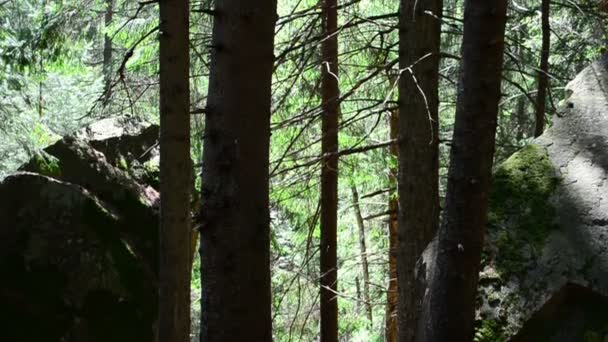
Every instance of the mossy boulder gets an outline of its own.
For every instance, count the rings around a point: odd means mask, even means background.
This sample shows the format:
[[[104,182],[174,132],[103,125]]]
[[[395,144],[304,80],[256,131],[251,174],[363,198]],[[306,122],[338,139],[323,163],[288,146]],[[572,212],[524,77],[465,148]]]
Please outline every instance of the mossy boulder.
[[[108,163],[126,172],[141,184],[146,184],[158,190],[159,186],[159,141],[160,127],[142,119],[134,118],[109,118],[95,122],[76,133],[74,137],[80,140],[87,141],[89,145],[104,155]]]
[[[121,228],[121,216],[97,197],[81,187],[33,173],[20,173],[7,177],[0,185],[0,304],[0,322],[4,323],[0,335],[3,341],[152,341],[154,320],[156,311],[156,287]]]
[[[21,172],[8,177],[0,185],[0,280],[0,312],[0,322],[12,322],[10,327],[1,329],[0,341],[153,341],[158,288],[157,277],[158,206],[160,199],[157,189],[158,179],[158,127],[141,121],[109,119],[94,124],[71,136],[65,137],[42,151],[20,168]]]
[[[537,253],[542,247],[546,238],[556,226],[553,220],[556,211],[551,203],[551,197],[561,181],[553,168],[547,151],[544,147],[533,144],[527,146],[513,155],[498,167],[494,174],[491,199],[492,207],[489,213],[489,224],[495,229],[491,230],[495,244],[495,251],[501,255],[492,255],[499,273],[504,279],[511,274],[525,271],[524,267],[528,258]]]
[[[94,194],[121,214],[123,229],[134,247],[139,251],[150,270],[155,270],[158,258],[156,253],[158,216],[157,205],[160,197],[157,191],[150,186],[142,185],[126,171],[112,165],[108,162],[103,154],[92,147],[88,142],[72,137],[66,137],[45,149],[44,153],[54,159],[55,165],[52,173],[47,173],[48,169],[45,165],[38,163],[38,159],[31,161],[20,169],[23,171],[34,172],[60,180],[81,186]]]
[[[598,334],[604,338],[596,323],[591,330],[582,328],[584,324],[579,324],[575,334],[562,333],[564,329],[543,330],[534,325],[551,324],[555,327],[567,326],[570,315],[551,315],[551,322],[533,319],[535,313],[542,312],[548,303],[557,303],[558,308],[571,303],[566,300],[551,300],[563,295],[564,289],[580,288],[601,298],[608,296],[608,57],[604,57],[584,70],[567,87],[569,94],[564,107],[554,119],[552,127],[528,146],[516,153],[495,169],[482,271],[480,275],[477,341],[507,341],[510,337],[515,341],[584,341]],[[577,309],[589,317],[608,311],[584,305]],[[521,334],[524,325],[527,331],[545,331],[545,335]]]
[[[135,117],[129,117],[127,118],[108,118],[95,122],[79,131],[74,134],[74,137],[89,142],[93,148],[103,153],[106,158],[112,165],[117,166],[122,160],[128,168],[135,161],[142,164],[158,156],[158,146],[160,130],[159,126]]]

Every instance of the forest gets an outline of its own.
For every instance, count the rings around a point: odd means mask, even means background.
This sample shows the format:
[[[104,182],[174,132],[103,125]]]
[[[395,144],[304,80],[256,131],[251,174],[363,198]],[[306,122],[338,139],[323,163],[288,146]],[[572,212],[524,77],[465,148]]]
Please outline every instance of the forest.
[[[0,0],[0,341],[31,342],[271,342],[314,341],[327,342],[608,342],[608,1],[597,0]]]

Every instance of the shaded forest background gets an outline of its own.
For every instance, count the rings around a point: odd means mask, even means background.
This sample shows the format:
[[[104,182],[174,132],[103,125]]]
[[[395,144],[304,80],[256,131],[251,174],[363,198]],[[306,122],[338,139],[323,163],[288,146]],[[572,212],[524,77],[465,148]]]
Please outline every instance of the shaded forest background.
[[[155,1],[91,0],[8,0],[0,2],[0,121],[0,178],[4,177],[55,140],[101,118],[124,116],[142,117],[153,122],[159,122],[158,5]],[[341,1],[338,8],[340,111],[339,150],[340,158],[338,224],[339,334],[352,341],[382,341],[390,314],[386,304],[389,281],[389,227],[395,210],[397,157],[390,149],[396,134],[391,134],[391,117],[398,115],[396,74],[398,70],[398,2],[385,0]],[[321,145],[321,45],[324,37],[321,26],[321,9],[316,0],[279,0],[273,83],[270,156],[271,258],[273,301],[273,333],[276,341],[312,341],[319,333],[319,245]],[[502,87],[496,143],[495,164],[505,159],[535,135],[539,71],[543,44],[540,1],[523,0],[509,3]],[[545,116],[547,121],[560,105],[566,83],[602,53],[607,39],[607,15],[598,9],[596,1],[551,1],[548,83]],[[440,197],[445,195],[449,151],[454,123],[462,31],[463,1],[445,0],[443,11],[439,93]],[[191,1],[190,82],[192,125],[192,159],[198,169],[202,158],[204,118],[208,85],[212,20],[212,1]],[[198,317],[201,283],[197,258],[192,276],[192,317]],[[195,320],[191,331],[199,331]]]

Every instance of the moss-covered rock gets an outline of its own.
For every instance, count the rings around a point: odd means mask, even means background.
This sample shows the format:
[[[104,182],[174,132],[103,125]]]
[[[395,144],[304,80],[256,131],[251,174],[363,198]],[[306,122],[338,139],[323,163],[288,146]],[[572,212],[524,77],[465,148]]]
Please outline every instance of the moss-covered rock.
[[[144,259],[150,272],[155,272],[158,259],[157,252],[157,225],[158,219],[157,204],[159,200],[159,193],[151,187],[140,184],[126,172],[108,163],[103,154],[93,148],[85,141],[70,137],[66,137],[45,149],[46,153],[56,158],[59,172],[55,175],[56,179],[74,184],[80,185],[114,208],[123,219],[121,223],[125,237]],[[51,177],[55,174],[47,174],[45,169],[39,168],[39,164],[31,162],[20,169],[25,171],[38,173]]]
[[[554,126],[496,168],[490,201],[489,220],[479,284],[477,317],[478,321],[477,339],[515,341],[583,341],[604,338],[603,318],[605,305],[592,305],[608,295],[608,164],[608,56],[583,71],[567,88],[570,95],[565,102],[567,104],[553,120]],[[575,305],[573,301],[557,300],[566,288],[568,296],[578,298],[570,289],[578,287],[593,295],[589,305]],[[585,317],[574,326],[575,319],[564,314],[546,316],[546,312],[569,312],[578,311],[577,317]],[[528,336],[523,339],[515,339],[515,336]]]
[[[149,275],[140,255],[133,251],[122,231],[122,218],[110,207],[81,187],[31,173],[21,173],[7,177],[0,185],[0,295],[0,321],[11,324],[3,324],[2,339],[9,341],[140,341],[152,341],[154,320],[156,315],[156,287],[154,278]]]
[[[524,271],[526,259],[530,256],[523,253],[536,253],[541,249],[546,238],[552,230],[556,228],[554,221],[555,211],[550,199],[554,193],[560,181],[544,147],[532,143],[514,154],[497,168],[493,178],[489,215],[489,225],[494,226],[496,233],[494,239],[498,254],[494,256],[497,269],[505,278],[512,274],[517,274]]]
[[[94,148],[104,154],[107,161],[114,166],[123,166],[125,170],[129,168],[135,160],[142,164],[158,156],[158,142],[160,130],[159,126],[134,117],[129,118],[109,118],[98,121],[84,128],[75,134],[76,138],[86,141]]]
[[[61,170],[59,164],[59,160],[55,157],[49,154],[44,151],[38,151],[34,156],[31,161],[32,165],[33,163],[37,169],[39,169],[41,174],[47,175],[50,177],[57,178],[61,177]]]
[[[476,330],[473,341],[476,342],[505,342],[506,340],[505,336],[502,333],[501,323],[494,319],[485,319],[477,322]]]
[[[0,186],[0,279],[4,279],[0,286],[0,322],[15,322],[8,330],[3,328],[0,340],[21,341],[152,341],[157,299],[157,234],[159,193],[153,186],[159,184],[153,173],[158,154],[158,127],[137,121],[122,122],[116,119],[108,119],[94,124],[73,136],[65,137],[39,153],[19,170],[33,173],[21,173],[8,177]]]

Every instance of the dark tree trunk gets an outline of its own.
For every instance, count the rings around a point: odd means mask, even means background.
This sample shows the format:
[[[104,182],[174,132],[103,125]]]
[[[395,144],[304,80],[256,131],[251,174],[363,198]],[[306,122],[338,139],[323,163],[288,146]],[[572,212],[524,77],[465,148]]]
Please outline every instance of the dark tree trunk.
[[[400,132],[399,182],[398,186],[400,210],[398,216],[399,220],[397,260],[398,292],[398,340],[402,342],[415,342],[418,320],[424,291],[416,280],[414,271],[417,260],[438,229],[439,215],[438,172],[439,167],[438,152],[439,133],[438,128],[438,95],[440,35],[442,10],[442,0],[402,0],[400,14],[400,69],[405,71],[401,74],[399,82]]]
[[[421,321],[424,326],[424,336],[419,340],[429,342],[468,342],[473,340],[475,303],[478,275],[487,216],[488,199],[493,159],[503,57],[507,0],[466,0],[465,5],[462,57],[453,141],[446,199],[446,206],[438,239],[437,253],[433,266],[431,281],[425,300],[424,314]]]
[[[363,299],[370,326],[372,326],[373,322],[372,303],[371,305],[370,290],[369,267],[367,254],[365,226],[359,201],[359,195],[356,187],[354,184],[351,189],[353,200],[353,206],[355,213],[357,222],[359,237],[358,235],[361,258],[361,262],[363,278]]]
[[[527,127],[526,112],[527,102],[527,98],[523,94],[518,97],[516,104],[515,112],[515,116],[514,120],[516,125],[516,140],[519,144],[526,137]]]
[[[103,70],[104,84],[103,105],[106,106],[109,102],[112,95],[112,68],[113,50],[113,46],[112,39],[107,30],[104,37],[103,60]],[[106,0],[106,8],[104,20],[104,24],[106,29],[110,26],[113,20],[114,6],[114,0]]]
[[[200,340],[205,342],[272,341],[271,321],[269,180],[269,156],[271,93],[274,35],[277,9],[275,0],[215,0],[209,87],[204,138],[200,222],[202,296],[201,305],[202,312]]]
[[[518,144],[530,134],[530,130],[528,122],[529,120],[527,116],[528,98],[527,94],[522,93],[518,98],[516,104],[514,121],[516,126],[516,140]],[[515,32],[515,35],[517,43],[517,56],[520,65],[524,65],[526,62],[526,51],[522,43],[522,39],[524,38],[524,34],[520,33],[526,31],[526,27],[524,26],[521,28],[522,32]]]
[[[189,74],[189,4],[187,0],[162,0],[160,4],[160,76],[160,176],[161,204],[159,282],[159,308],[158,341],[189,342],[190,320],[190,197],[192,164],[190,157]]]
[[[549,83],[549,64],[550,42],[550,24],[549,20],[550,16],[550,0],[542,0],[541,8],[542,28],[542,43],[540,64],[538,80],[538,89],[536,101],[536,114],[535,137],[542,135],[545,125],[546,101]]]
[[[389,195],[389,284],[387,294],[386,328],[385,329],[386,342],[397,342],[397,317],[398,295],[397,268],[398,232],[398,199],[392,191]],[[390,119],[390,140],[396,140],[399,136],[399,110],[396,109],[391,112]],[[397,187],[398,168],[392,167],[389,173],[389,188],[392,189]],[[390,152],[395,159],[399,159],[399,148],[398,143],[393,143],[390,148]]]
[[[321,69],[322,125],[322,153],[324,157],[321,173],[321,204],[320,227],[321,232],[320,245],[320,331],[321,342],[338,342],[337,254],[337,217],[338,195],[338,157],[336,153],[338,149],[339,94],[338,75],[338,52],[337,27],[337,0],[324,0],[322,18],[323,31],[326,37],[322,43],[321,50],[322,62]]]

